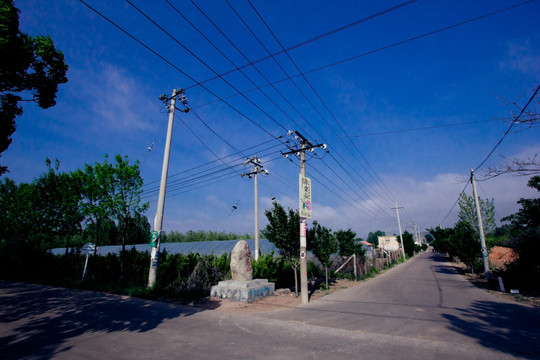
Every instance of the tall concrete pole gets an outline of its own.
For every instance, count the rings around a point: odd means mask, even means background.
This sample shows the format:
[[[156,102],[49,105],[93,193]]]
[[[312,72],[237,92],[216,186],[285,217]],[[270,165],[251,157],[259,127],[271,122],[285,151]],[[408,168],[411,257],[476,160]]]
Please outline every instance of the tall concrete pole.
[[[396,203],[396,207],[395,207],[397,215],[398,225],[400,239],[402,252],[403,257],[404,261],[406,259],[405,256],[404,248],[402,236],[402,231],[400,221],[399,212],[399,208],[397,202]]]
[[[306,228],[306,218],[300,217],[300,265],[301,297],[301,304],[308,304],[308,288],[307,265],[307,251]],[[301,162],[300,173],[302,177],[305,177],[305,144],[306,143],[302,142],[302,150],[300,154],[301,158],[300,157]]]
[[[258,176],[258,171],[256,171],[254,175],[254,196],[255,226],[255,260],[256,262],[259,258],[259,221],[258,200],[258,184],[257,180]]]
[[[490,279],[491,275],[488,258],[484,232],[482,217],[481,210],[478,197],[476,186],[476,182],[474,176],[474,171],[472,168],[470,171],[471,175],[470,179],[472,184],[473,191],[473,195],[475,200],[476,209],[478,221],[478,227],[480,236],[481,248],[482,256],[486,279]]]
[[[260,161],[257,156],[253,156],[244,161],[244,165],[251,163],[253,164],[253,169],[251,169],[249,173],[242,173],[241,176],[247,176],[251,179],[251,175],[254,175],[254,195],[255,229],[254,239],[255,241],[255,260],[258,260],[260,251],[259,242],[259,222],[258,199],[258,173],[262,173],[268,176],[269,172],[263,169],[263,167],[260,163]]]
[[[172,92],[171,101],[169,107],[169,114],[168,127],[163,161],[160,188],[156,214],[154,222],[154,229],[158,234],[157,238],[152,247],[151,254],[151,261],[148,282],[148,287],[153,287],[156,281],[158,268],[158,263],[160,244],[160,240],[162,229],[164,208],[167,182],[169,164],[171,141],[172,143],[172,137],[176,99],[178,93],[175,88]]]

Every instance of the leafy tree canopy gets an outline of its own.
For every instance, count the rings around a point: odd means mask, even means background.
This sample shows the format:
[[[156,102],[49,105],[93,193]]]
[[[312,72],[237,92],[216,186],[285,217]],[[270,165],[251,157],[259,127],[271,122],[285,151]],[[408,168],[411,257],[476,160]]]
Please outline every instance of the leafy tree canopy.
[[[378,236],[384,236],[387,234],[384,232],[379,230],[375,232],[370,232],[368,235],[367,241],[372,244],[374,244],[373,245],[375,249],[378,245]]]
[[[286,212],[282,205],[278,204],[277,202],[273,202],[273,209],[264,211],[268,221],[266,228],[262,230],[262,235],[276,246],[280,254],[286,258],[290,263],[298,263],[300,243],[300,218],[298,213],[291,209]]]
[[[479,236],[477,215],[475,202],[473,197],[469,196],[462,192],[459,199],[460,212],[459,210],[458,217],[459,221],[466,223],[473,229],[475,229],[475,233]],[[488,234],[494,231],[496,227],[494,204],[494,199],[486,199],[486,200],[479,198],[479,201],[484,229],[484,233]]]
[[[8,148],[12,141],[11,135],[16,131],[15,118],[23,113],[22,108],[17,104],[23,99],[19,94],[24,92],[29,94],[33,97],[24,101],[35,101],[41,108],[45,109],[55,105],[56,94],[58,89],[58,85],[67,82],[66,75],[68,68],[64,61],[64,55],[54,47],[52,39],[46,35],[30,36],[19,31],[19,10],[13,6],[13,0],[0,0],[0,154]],[[0,166],[0,174],[7,172],[7,167]]]
[[[540,198],[534,199],[527,199],[521,198],[517,203],[521,205],[521,209],[516,213],[501,219],[503,221],[509,221],[512,227],[516,230],[527,228],[532,228],[540,226]],[[540,192],[540,176],[532,176],[528,182],[528,186]]]

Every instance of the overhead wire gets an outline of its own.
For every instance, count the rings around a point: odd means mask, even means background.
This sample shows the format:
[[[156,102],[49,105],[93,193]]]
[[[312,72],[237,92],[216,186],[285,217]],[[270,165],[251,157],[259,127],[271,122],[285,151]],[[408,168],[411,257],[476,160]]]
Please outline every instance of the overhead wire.
[[[286,49],[273,53],[248,63],[244,65],[240,66],[240,69],[257,64],[264,61],[272,58],[283,53],[303,46],[308,44],[322,39],[328,36],[333,35],[337,33],[355,26],[367,21],[386,14],[412,4],[419,0],[409,0],[371,15],[355,21],[322,34],[316,36],[312,38],[305,40]],[[235,69],[221,74],[223,76],[233,73],[238,70]],[[220,78],[216,76],[216,77],[211,78],[201,82],[204,83]],[[197,7],[193,0],[190,1]],[[164,0],[168,2],[168,0]]]
[[[234,86],[234,85],[219,74],[208,64],[175,37],[160,25],[147,14],[142,10],[136,6],[129,0],[124,0],[129,4],[143,16],[165,34],[197,60],[217,76],[241,96],[265,115],[277,125],[285,131],[289,130],[286,128],[269,114],[254,102],[250,99],[242,92]],[[272,136],[274,136],[260,125],[251,119],[244,115],[244,117],[254,124],[262,130]],[[200,84],[201,87],[210,92],[209,89],[204,87],[204,85]],[[233,108],[241,114],[236,108]],[[228,103],[224,102],[226,104]]]
[[[521,110],[517,117],[515,117],[508,128],[486,157],[484,159],[474,170],[475,171],[479,169],[491,156],[493,153],[502,142],[507,135],[515,124],[518,122],[521,116],[536,96],[538,93],[540,89],[540,85],[539,84],[533,94],[525,105]]]
[[[290,61],[294,66],[299,73],[320,102],[329,114],[336,124],[337,124],[344,134],[346,133],[341,124],[338,120],[325,102],[313,86],[287,51],[284,51],[285,54]],[[269,32],[280,47],[283,51],[285,49],[283,45],[255,7],[250,0],[248,2],[253,10]],[[368,166],[368,167],[372,172],[385,189],[391,194],[389,190],[378,176],[362,153],[359,150],[353,142],[349,140],[352,146],[356,149],[357,153],[361,156]],[[319,115],[327,124],[331,130],[335,134],[333,129],[322,115],[311,103],[306,96],[306,98],[313,108]],[[287,76],[287,74],[281,66],[282,71],[283,70]],[[344,143],[346,148],[350,150]],[[230,5],[228,1],[226,0],[226,2]],[[359,162],[362,167],[363,165]],[[277,62],[275,58],[273,59]]]
[[[348,62],[376,53],[414,41],[445,31],[473,22],[508,11],[535,1],[536,0],[529,0],[488,13],[472,18],[441,28],[397,42],[381,47],[347,58],[311,69],[303,71],[303,75],[306,75],[313,73]],[[302,76],[302,74],[295,74],[273,82],[272,84],[276,84],[300,77]],[[265,61],[273,56],[280,55],[283,51],[280,51],[264,58]],[[216,101],[203,104],[196,106],[198,107],[206,106],[216,102]],[[244,92],[247,93],[258,89],[249,89]],[[235,70],[221,74],[224,75],[234,72]],[[237,96],[236,94],[225,98],[226,99]],[[257,63],[258,59],[252,62]],[[196,83],[193,87],[198,86]],[[287,51],[291,48],[288,48]]]

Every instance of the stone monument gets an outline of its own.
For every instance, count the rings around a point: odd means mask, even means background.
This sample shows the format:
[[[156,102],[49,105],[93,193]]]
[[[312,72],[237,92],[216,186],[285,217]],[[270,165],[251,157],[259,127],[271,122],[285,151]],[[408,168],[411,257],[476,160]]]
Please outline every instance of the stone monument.
[[[230,300],[250,303],[251,302],[274,294],[275,288],[275,283],[270,283],[265,279],[253,279],[253,270],[251,262],[251,252],[249,246],[245,240],[239,240],[231,253],[231,264],[230,264],[232,280],[220,281],[219,284],[211,288],[211,296]]]

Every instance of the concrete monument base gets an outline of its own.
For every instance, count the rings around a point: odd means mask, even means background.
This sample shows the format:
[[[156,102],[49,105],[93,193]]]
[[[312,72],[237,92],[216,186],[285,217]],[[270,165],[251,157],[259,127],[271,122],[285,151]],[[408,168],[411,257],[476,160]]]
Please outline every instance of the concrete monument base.
[[[270,283],[265,279],[254,279],[245,281],[231,280],[221,281],[215,286],[211,287],[211,296],[214,297],[235,301],[251,303],[251,302],[270,296],[274,295],[275,287],[275,283]]]

